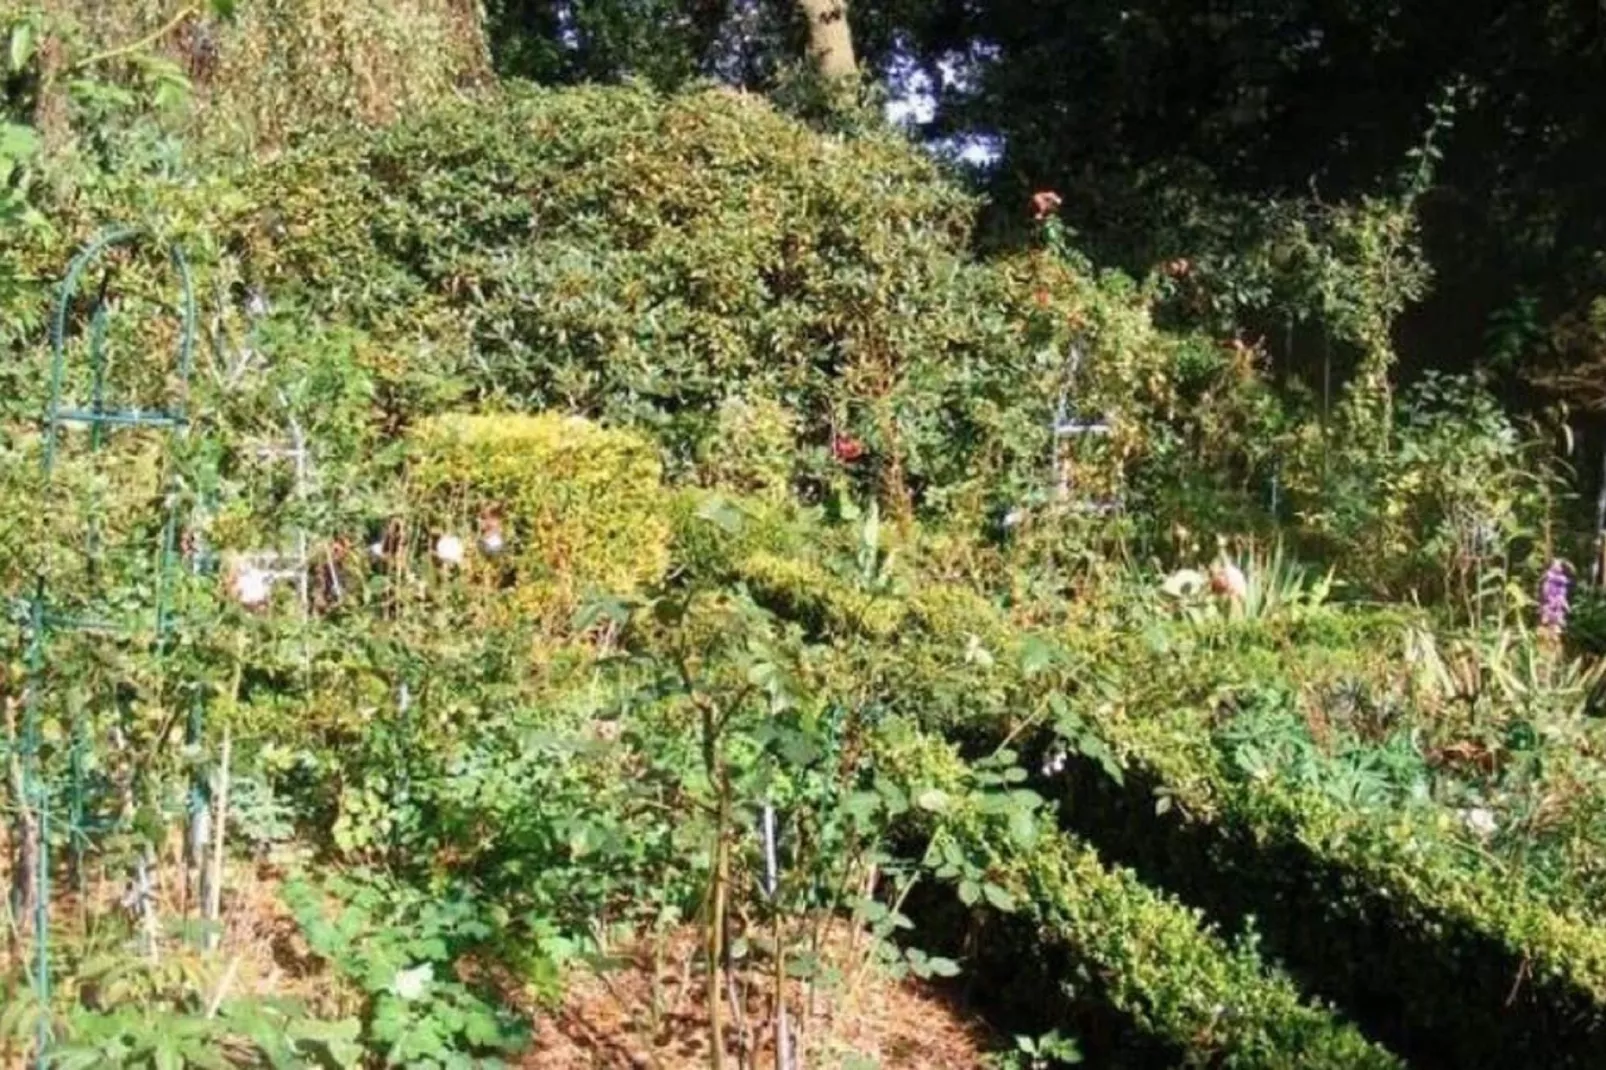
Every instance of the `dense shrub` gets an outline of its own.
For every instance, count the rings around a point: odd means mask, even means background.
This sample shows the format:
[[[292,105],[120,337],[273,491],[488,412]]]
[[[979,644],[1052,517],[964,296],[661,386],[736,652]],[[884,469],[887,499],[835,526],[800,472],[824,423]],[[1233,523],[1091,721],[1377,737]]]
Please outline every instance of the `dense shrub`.
[[[663,517],[659,462],[650,444],[627,432],[605,429],[577,417],[504,415],[492,416],[448,415],[427,419],[414,430],[417,457],[412,476],[430,525],[431,537],[456,536],[467,552],[486,559],[485,537],[498,533],[506,543],[495,547],[486,567],[501,573],[500,561],[507,561],[516,605],[544,616],[571,610],[591,588],[625,594],[659,578],[668,565],[669,527]],[[477,552],[467,548],[478,537],[482,544]]]
[[[756,553],[770,553],[787,557],[802,552],[805,532],[811,525],[796,507],[704,489],[687,487],[669,491],[664,505],[671,532],[672,568],[679,579],[707,583],[725,582],[736,578],[741,564]]]
[[[1400,597],[1411,591],[1447,600],[1454,609],[1476,613],[1492,587],[1496,592],[1508,573],[1527,565],[1530,572],[1544,568],[1542,552],[1561,484],[1549,446],[1513,420],[1478,382],[1429,375],[1405,395],[1384,438],[1325,441],[1310,422],[1296,431],[1288,467],[1289,487],[1310,543],[1335,560],[1345,577],[1356,585]]]
[[[752,98],[717,90],[670,98],[633,88],[512,92],[494,103],[453,105],[374,137],[321,145],[256,176],[246,198],[255,213],[238,216],[248,271],[273,291],[298,290],[324,309],[392,337],[437,339],[436,372],[455,367],[489,401],[533,408],[559,408],[653,429],[680,471],[703,457],[714,475],[746,453],[748,472],[731,475],[754,490],[791,475],[822,485],[847,471],[895,504],[952,502],[962,488],[998,498],[1047,482],[1048,426],[1066,365],[1064,342],[1074,328],[1093,346],[1081,388],[1092,411],[1164,391],[1167,345],[1147,324],[1147,295],[1129,284],[1035,256],[984,265],[967,251],[973,205],[912,147],[890,132],[849,138],[821,136]],[[792,422],[797,458],[776,460],[777,431]]]

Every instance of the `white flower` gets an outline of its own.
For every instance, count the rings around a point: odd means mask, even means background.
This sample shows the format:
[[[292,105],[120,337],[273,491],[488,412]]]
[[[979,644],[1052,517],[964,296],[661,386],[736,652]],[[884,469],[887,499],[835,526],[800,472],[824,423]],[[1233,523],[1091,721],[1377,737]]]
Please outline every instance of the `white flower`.
[[[455,535],[448,534],[440,536],[435,545],[435,556],[443,564],[449,566],[459,565],[463,562],[465,553],[464,545],[461,539]]]
[[[500,553],[504,547],[504,538],[499,530],[491,530],[481,536],[479,542],[480,547],[484,553],[494,556]]]
[[[271,594],[271,577],[264,571],[253,566],[247,566],[234,573],[231,583],[232,593],[236,600],[248,608],[254,608],[266,604]]]
[[[382,540],[373,542],[368,548],[371,557],[376,560],[381,559],[385,556],[385,547]]]
[[[424,995],[433,979],[433,966],[429,962],[409,970],[399,970],[394,977],[391,988],[396,996],[405,1001],[417,1000]]]
[[[1174,598],[1184,598],[1195,594],[1205,586],[1206,578],[1194,569],[1182,569],[1173,573],[1164,580],[1161,587],[1163,593]]]
[[[1009,511],[1003,519],[1003,527],[1010,529],[1018,526],[1025,520],[1025,511],[1020,508],[1016,508]]]
[[[983,644],[979,636],[972,634],[968,635],[964,657],[966,664],[976,664],[984,668],[991,667],[994,663],[993,657]]]
[[[1490,837],[1499,829],[1496,818],[1492,811],[1483,807],[1475,807],[1470,809],[1461,811],[1460,815],[1467,828],[1475,834],[1481,837]]]

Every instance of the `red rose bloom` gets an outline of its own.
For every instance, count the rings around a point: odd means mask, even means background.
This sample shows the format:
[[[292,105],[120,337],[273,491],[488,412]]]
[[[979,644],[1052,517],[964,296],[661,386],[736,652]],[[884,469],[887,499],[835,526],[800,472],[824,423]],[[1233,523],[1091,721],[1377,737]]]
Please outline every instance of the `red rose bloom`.
[[[833,439],[833,453],[838,460],[843,463],[851,463],[862,457],[865,451],[862,443],[850,436],[840,436]]]

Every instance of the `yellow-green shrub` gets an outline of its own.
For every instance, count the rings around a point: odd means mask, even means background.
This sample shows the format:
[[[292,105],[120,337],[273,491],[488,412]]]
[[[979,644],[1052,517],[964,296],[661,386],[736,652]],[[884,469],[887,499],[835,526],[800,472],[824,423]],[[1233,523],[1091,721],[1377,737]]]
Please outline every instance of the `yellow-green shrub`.
[[[671,557],[676,574],[695,580],[724,581],[736,576],[742,563],[759,551],[785,556],[799,551],[804,540],[791,507],[763,500],[696,488],[681,488],[667,495],[666,511],[671,530]]]
[[[588,589],[628,592],[661,577],[669,561],[669,525],[665,516],[660,463],[652,445],[629,433],[605,428],[580,418],[552,414],[478,416],[451,414],[424,421],[414,432],[413,485],[431,523],[472,543],[481,511],[495,509],[503,522],[507,548],[502,559],[511,570],[512,602],[521,609],[550,617],[570,610]]]
[[[884,637],[892,635],[904,620],[907,607],[900,598],[857,590],[822,566],[812,561],[759,552],[746,559],[738,572],[761,603],[814,631]]]
[[[983,596],[970,588],[954,584],[939,583],[923,585],[909,596],[908,611],[913,623],[932,638],[965,640],[972,636],[989,645],[1009,639],[1006,622],[999,609]]]
[[[172,19],[171,6],[141,0],[24,0],[16,13],[41,19],[67,64],[141,40],[150,40],[151,50],[134,52],[185,68],[194,88],[193,106],[185,112],[185,132],[205,143],[235,149],[273,151],[309,132],[349,123],[380,124],[422,109],[470,83],[487,81],[490,69],[478,5],[446,0],[294,0],[240,4],[237,18],[228,21],[195,17],[174,33],[156,33]],[[44,110],[65,116],[68,79],[57,78],[61,103]],[[88,70],[125,78],[103,63]],[[132,72],[142,71],[142,64],[129,63]]]

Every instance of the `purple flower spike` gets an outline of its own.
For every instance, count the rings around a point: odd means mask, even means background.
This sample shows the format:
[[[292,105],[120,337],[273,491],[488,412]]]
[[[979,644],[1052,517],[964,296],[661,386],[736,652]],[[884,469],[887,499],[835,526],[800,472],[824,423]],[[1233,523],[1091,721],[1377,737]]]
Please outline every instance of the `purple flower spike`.
[[[1565,627],[1570,608],[1569,597],[1570,582],[1568,565],[1558,558],[1552,563],[1543,576],[1540,590],[1539,613],[1541,626],[1558,631]]]

